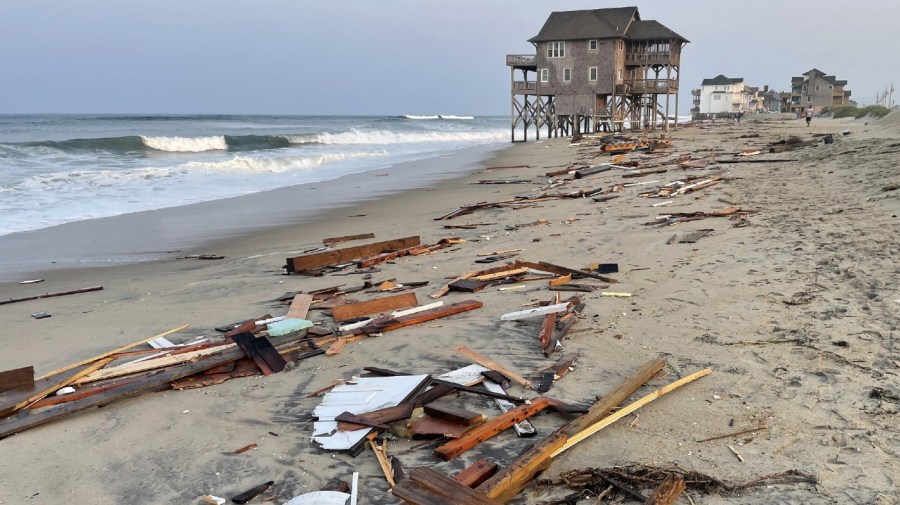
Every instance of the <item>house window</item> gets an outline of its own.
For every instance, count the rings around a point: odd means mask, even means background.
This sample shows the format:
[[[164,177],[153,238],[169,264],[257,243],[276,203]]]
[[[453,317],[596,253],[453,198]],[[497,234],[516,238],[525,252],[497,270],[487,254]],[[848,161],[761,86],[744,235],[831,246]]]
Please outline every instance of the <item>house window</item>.
[[[715,100],[719,100],[721,99],[721,95],[717,94],[713,96]]]
[[[549,81],[549,72],[547,68],[544,68],[540,69],[540,81],[544,83],[550,82]]]
[[[815,88],[816,91],[819,91],[819,87],[820,89],[819,85],[816,85]]]
[[[589,40],[589,50],[597,50],[598,48],[598,40]]]
[[[571,69],[569,68],[564,68],[563,71],[563,82],[567,82],[571,81]]]
[[[833,87],[834,86],[830,85],[829,84],[828,89],[832,90],[830,89],[833,89]]]
[[[622,80],[623,78],[623,69],[621,68],[620,67],[617,71],[617,78],[618,80]]]
[[[802,91],[805,92],[807,91],[807,86],[805,85],[802,86]]]
[[[564,41],[560,42],[549,42],[547,50],[547,58],[561,58],[565,57],[565,42]]]
[[[589,81],[597,81],[597,75],[598,75],[597,71],[597,67],[589,67]]]
[[[808,102],[811,102],[811,96],[808,96],[807,99]]]

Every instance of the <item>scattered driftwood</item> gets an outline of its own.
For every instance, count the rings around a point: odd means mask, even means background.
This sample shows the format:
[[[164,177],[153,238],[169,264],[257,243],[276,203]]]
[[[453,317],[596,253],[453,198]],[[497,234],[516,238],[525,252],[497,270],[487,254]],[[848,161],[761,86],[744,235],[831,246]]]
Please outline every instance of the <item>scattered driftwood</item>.
[[[739,483],[729,483],[709,475],[675,466],[671,467],[661,467],[639,464],[632,464],[607,468],[591,468],[575,469],[561,473],[557,479],[544,479],[537,482],[538,486],[556,486],[565,485],[578,489],[590,489],[598,493],[605,489],[610,479],[637,488],[657,487],[672,475],[678,475],[682,477],[687,490],[705,493],[723,493],[738,494],[743,491],[763,485],[799,483],[815,485],[819,480],[814,476],[798,470],[789,470],[765,475]]]
[[[317,268],[357,259],[365,258],[381,254],[387,251],[395,251],[421,245],[420,237],[414,236],[335,250],[314,253],[286,259],[286,267],[288,274]]]
[[[84,288],[69,291],[52,293],[47,293],[40,295],[13,299],[13,298],[6,300],[0,300],[0,305],[10,304],[15,303],[35,300],[56,297],[85,293],[103,290],[103,286],[96,286],[92,287]]]

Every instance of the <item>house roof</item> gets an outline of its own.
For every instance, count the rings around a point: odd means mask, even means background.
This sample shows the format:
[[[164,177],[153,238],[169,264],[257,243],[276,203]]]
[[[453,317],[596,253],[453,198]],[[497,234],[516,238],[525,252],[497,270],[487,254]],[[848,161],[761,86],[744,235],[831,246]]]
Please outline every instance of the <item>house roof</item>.
[[[636,20],[631,23],[626,33],[626,39],[633,40],[677,39],[688,43],[689,41],[667,27],[655,20]]]
[[[531,42],[614,38],[623,38],[629,26],[634,20],[641,20],[637,7],[623,7],[601,9],[552,12],[537,35],[529,40]]]
[[[711,79],[705,79],[701,82],[703,86],[710,85],[722,85],[737,84],[742,82],[745,80],[742,78],[729,78],[721,74],[716,77]]]
[[[818,75],[825,76],[825,73],[815,68],[814,68],[809,71],[803,74],[805,76]]]

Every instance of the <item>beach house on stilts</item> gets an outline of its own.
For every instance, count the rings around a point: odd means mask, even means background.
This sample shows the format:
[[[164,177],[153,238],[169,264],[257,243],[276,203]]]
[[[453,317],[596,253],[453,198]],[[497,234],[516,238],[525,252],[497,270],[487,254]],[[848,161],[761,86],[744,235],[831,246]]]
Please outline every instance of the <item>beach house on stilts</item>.
[[[677,128],[679,77],[681,50],[689,41],[657,21],[641,19],[637,6],[574,11],[552,12],[537,35],[528,40],[535,46],[536,55],[507,55],[505,60],[511,75],[512,141],[528,140],[530,129],[538,140],[543,128],[547,137],[564,136],[595,131],[609,131],[669,128],[670,106],[674,105],[675,120],[672,126]]]

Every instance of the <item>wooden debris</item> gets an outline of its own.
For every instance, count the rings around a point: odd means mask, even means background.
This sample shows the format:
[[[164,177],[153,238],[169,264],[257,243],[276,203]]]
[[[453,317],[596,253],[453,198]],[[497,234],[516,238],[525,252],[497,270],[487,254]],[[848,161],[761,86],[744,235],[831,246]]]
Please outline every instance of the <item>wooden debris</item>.
[[[569,306],[568,302],[561,303],[511,312],[503,315],[499,318],[503,321],[512,321],[537,316],[541,316],[549,314],[563,312],[567,310]]]
[[[255,487],[249,490],[239,494],[231,498],[232,502],[239,504],[244,504],[248,503],[252,500],[257,496],[263,493],[268,490],[270,486],[274,485],[274,481],[269,481],[265,483]]]
[[[314,297],[310,294],[305,294],[299,293],[294,296],[288,311],[285,317],[288,318],[305,320]]]
[[[20,298],[4,300],[0,300],[0,305],[10,304],[15,303],[35,300],[56,297],[85,293],[103,290],[103,286],[94,286],[96,287],[91,287],[62,292],[48,293],[41,295]]]
[[[286,259],[287,272],[292,273],[326,266],[342,262],[364,258],[384,253],[386,251],[394,251],[413,247],[421,244],[419,236],[408,237],[358,246],[309,254]]]
[[[422,413],[418,408],[413,413],[406,427],[409,435],[413,437],[417,435],[435,437],[433,436],[442,437],[448,439],[456,439],[463,435],[469,427],[466,425],[458,423],[442,418]]]
[[[514,424],[513,427],[519,437],[526,438],[535,436],[537,432],[533,425],[526,419]],[[487,380],[482,383],[485,389],[491,392],[501,394],[506,394],[505,388],[495,381]],[[499,409],[504,413],[515,408],[515,404],[504,399],[496,398],[494,400]]]
[[[500,502],[493,500],[461,483],[447,477],[429,468],[413,468],[410,472],[408,479],[397,484],[392,491],[393,495],[411,504],[420,505],[499,505]]]
[[[376,433],[371,433],[368,438],[367,436],[369,445],[372,449],[389,485],[389,490],[396,486],[396,482],[394,479],[394,473],[390,459],[387,456],[387,439],[383,440],[383,445],[379,446],[375,443]]]
[[[374,321],[368,325],[360,329],[359,333],[364,333],[369,334],[389,331],[445,317],[480,308],[483,306],[482,302],[474,300],[466,300],[457,303],[420,312],[404,316],[388,319],[384,321]]]
[[[263,336],[258,337],[249,332],[245,332],[231,337],[234,342],[244,351],[248,358],[252,359],[257,365],[265,376],[280,372],[284,369],[286,362],[275,349],[267,338]]]
[[[335,322],[341,322],[361,316],[379,313],[390,310],[411,307],[418,305],[416,294],[411,292],[378,298],[358,303],[342,305],[332,309],[332,316]]]
[[[450,285],[454,282],[471,278],[479,272],[477,271],[472,271],[464,274],[458,277],[446,285],[442,287],[432,295],[428,295],[432,298],[435,299],[442,297],[450,290]]]
[[[489,281],[485,281],[473,279],[460,279],[452,282],[448,285],[451,291],[456,291],[473,293],[480,291],[491,284]]]
[[[674,504],[680,494],[684,491],[686,486],[684,478],[676,474],[670,474],[654,491],[647,499],[643,505],[670,505]]]
[[[548,398],[538,397],[529,404],[523,404],[481,424],[471,429],[459,438],[446,443],[435,449],[434,455],[445,461],[453,459],[460,454],[511,427],[515,424],[541,411],[550,405]]]
[[[32,389],[35,383],[33,366],[26,367],[0,372],[0,392],[18,389]]]
[[[252,443],[252,444],[247,445],[237,449],[234,452],[234,454],[240,454],[244,452],[246,452],[253,449],[257,449],[258,447],[256,443]]]
[[[323,239],[323,244],[330,245],[351,241],[367,239],[375,238],[375,233],[366,233],[364,234],[352,235],[336,237],[328,238]]]
[[[486,480],[495,474],[499,468],[499,464],[483,459],[479,459],[454,476],[453,479],[462,484],[471,488],[476,488]]]
[[[529,389],[533,387],[531,382],[512,370],[505,366],[497,363],[475,351],[463,346],[458,346],[453,350],[458,353],[483,366],[490,369],[501,373],[505,376]]]
[[[540,262],[536,263],[520,260],[516,260],[514,265],[521,267],[526,267],[535,270],[553,273],[560,275],[571,275],[575,278],[580,277],[587,277],[592,278],[609,283],[619,283],[617,279],[591,272],[569,268],[545,262]]]
[[[694,243],[710,234],[715,230],[711,229],[701,229],[689,233],[678,239],[678,243]]]
[[[712,372],[710,369],[704,369],[665,386],[617,411],[617,412],[591,425],[584,428],[577,433],[569,437],[564,446],[556,450],[551,456],[555,457],[593,434],[643,406],[668,393],[682,386],[707,375]]]
[[[484,420],[484,415],[461,408],[445,405],[431,403],[424,406],[424,413],[467,426],[471,426],[480,423]]]

